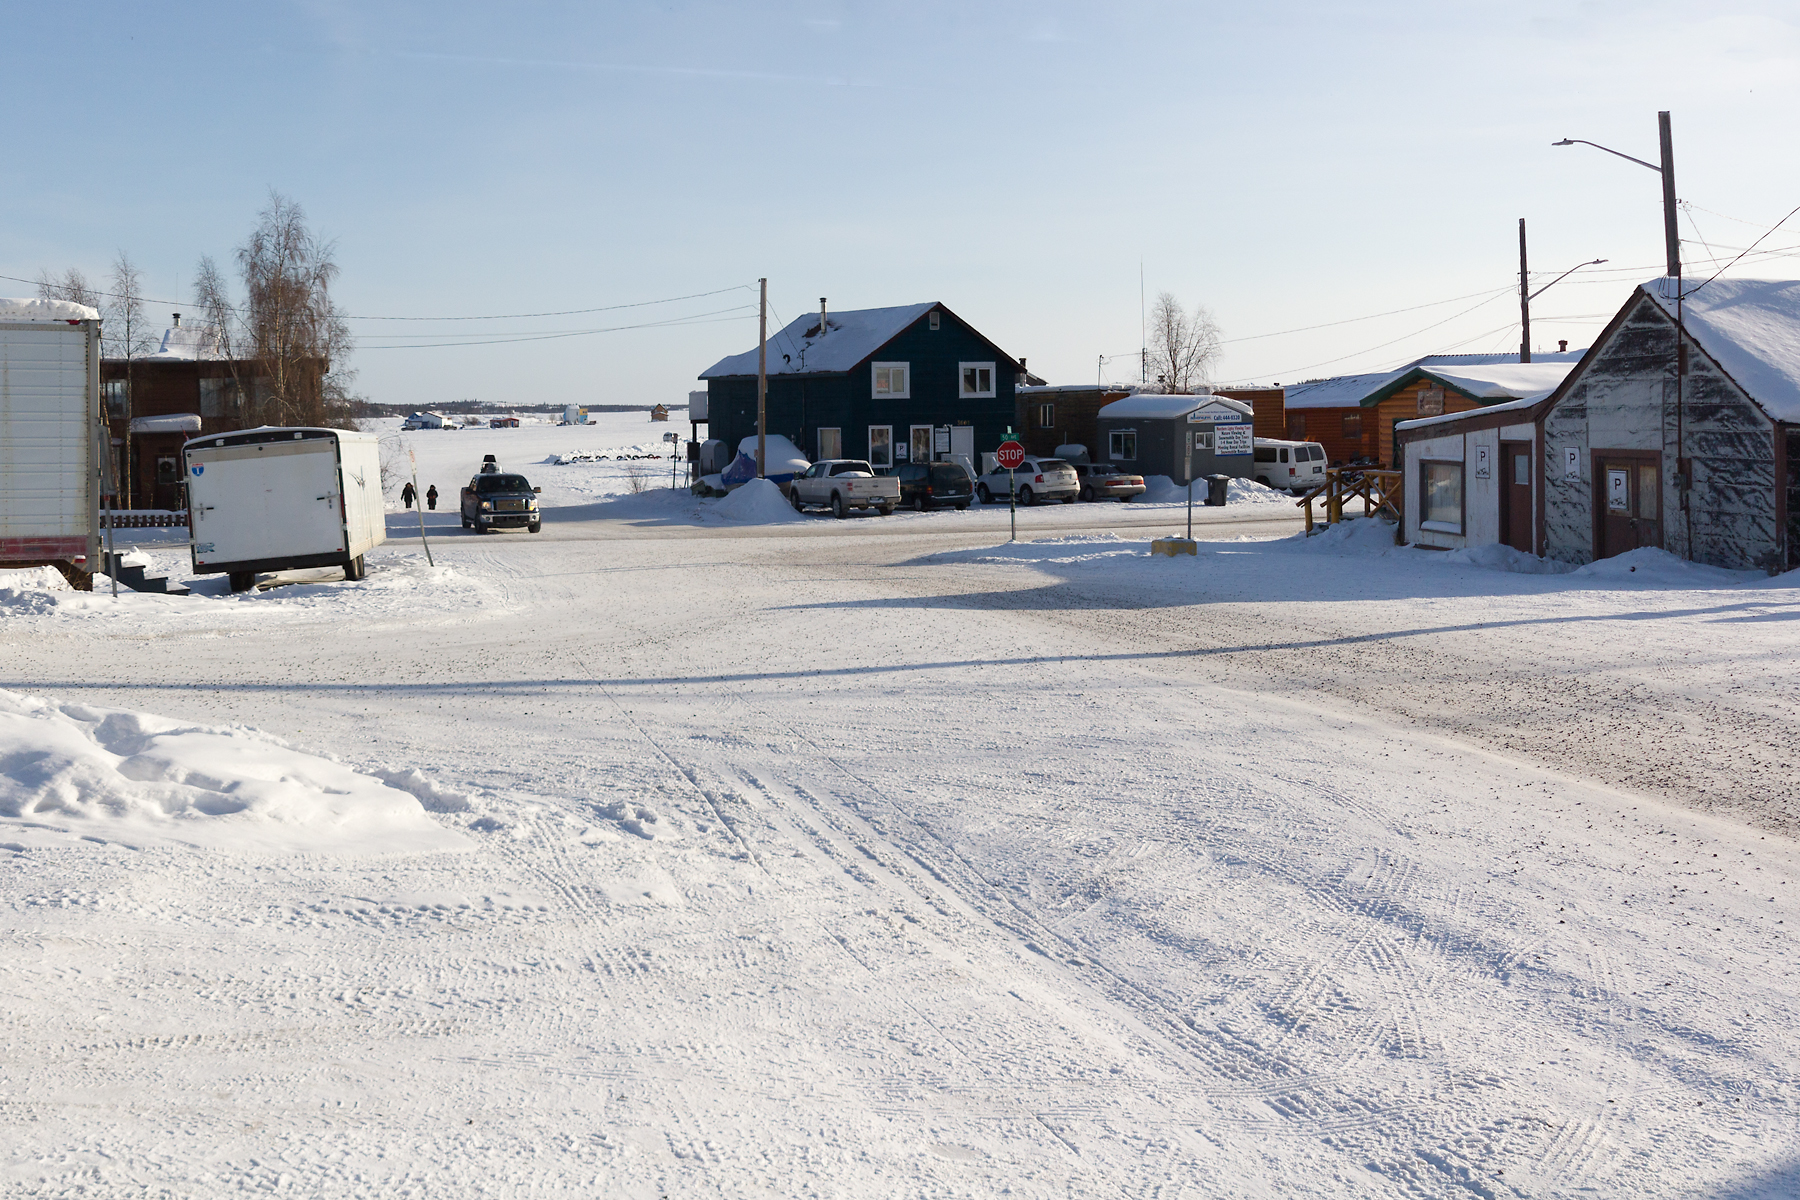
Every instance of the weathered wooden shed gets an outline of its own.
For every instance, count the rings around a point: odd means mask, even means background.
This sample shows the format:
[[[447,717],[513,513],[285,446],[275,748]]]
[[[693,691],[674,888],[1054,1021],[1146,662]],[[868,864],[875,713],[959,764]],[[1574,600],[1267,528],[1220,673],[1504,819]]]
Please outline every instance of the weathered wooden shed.
[[[1541,416],[1545,477],[1542,538],[1547,556],[1581,564],[1644,546],[1660,547],[1692,560],[1722,567],[1784,569],[1800,565],[1800,495],[1793,463],[1800,454],[1800,282],[1716,279],[1702,284],[1662,277],[1639,286],[1546,406]]]
[[[807,315],[770,336],[767,342],[766,432],[782,434],[815,458],[863,458],[879,467],[916,459],[978,462],[978,451],[996,448],[1015,416],[1015,386],[1024,366],[938,302]],[[754,348],[719,361],[699,376],[708,386],[709,433],[730,446],[757,432],[757,352]]]
[[[1111,462],[1145,476],[1166,475],[1178,485],[1213,474],[1248,479],[1253,465],[1253,411],[1242,401],[1210,395],[1137,394],[1105,406],[1096,418],[1099,445],[1089,453],[1094,462]]]

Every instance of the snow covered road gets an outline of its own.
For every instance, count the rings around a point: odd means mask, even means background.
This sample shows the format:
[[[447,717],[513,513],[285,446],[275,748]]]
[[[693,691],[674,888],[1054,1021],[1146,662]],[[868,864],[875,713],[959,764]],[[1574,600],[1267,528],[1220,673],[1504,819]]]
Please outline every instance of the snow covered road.
[[[1795,1000],[1792,700],[1795,592],[1778,581],[1550,578],[1268,542],[1212,542],[1198,562],[1149,561],[1140,542],[1094,538],[1011,549],[941,513],[911,525],[812,522],[790,537],[593,524],[582,539],[445,538],[432,575],[396,546],[370,565],[405,588],[320,584],[244,597],[131,598],[117,615],[36,600],[0,606],[0,688],[226,729],[237,722],[410,791],[467,850],[358,856],[129,838],[103,818],[37,811],[0,821],[0,989],[10,1017],[0,1035],[0,1192],[23,1195],[308,1195],[1783,1196],[1800,1189],[1800,1004]]]

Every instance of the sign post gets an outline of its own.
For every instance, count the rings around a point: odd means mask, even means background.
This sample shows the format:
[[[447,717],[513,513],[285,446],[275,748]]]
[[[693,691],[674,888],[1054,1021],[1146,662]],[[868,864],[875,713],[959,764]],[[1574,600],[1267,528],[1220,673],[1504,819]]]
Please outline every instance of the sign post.
[[[680,445],[680,438],[678,433],[672,431],[663,433],[664,442],[671,444],[671,490],[676,489],[676,468],[678,453]]]
[[[1016,541],[1016,500],[1017,492],[1015,470],[1023,463],[1025,454],[1023,446],[1015,440],[1011,440],[1011,432],[1009,428],[1007,441],[1003,442],[996,452],[996,463],[1009,471],[1009,512],[1010,530],[1009,541]]]
[[[408,454],[412,477],[415,498],[415,505],[420,529],[421,541],[426,551],[429,565],[434,568],[435,564],[426,537],[423,516],[423,504],[419,502],[423,494],[417,487],[416,455],[409,446]]]

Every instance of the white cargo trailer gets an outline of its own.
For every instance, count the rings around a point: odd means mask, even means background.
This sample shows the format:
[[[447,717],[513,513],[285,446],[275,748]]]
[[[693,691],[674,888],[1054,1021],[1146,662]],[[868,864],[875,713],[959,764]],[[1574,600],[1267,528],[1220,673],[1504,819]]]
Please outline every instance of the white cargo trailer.
[[[228,574],[234,592],[251,588],[258,572],[326,566],[343,566],[346,579],[361,580],[365,574],[364,554],[386,539],[377,435],[332,429],[264,427],[192,439],[184,446],[184,476],[188,490],[193,567],[197,574]]]
[[[59,569],[77,588],[88,589],[99,559],[100,454],[99,315],[92,307],[61,301],[0,299],[0,567],[48,565]]]

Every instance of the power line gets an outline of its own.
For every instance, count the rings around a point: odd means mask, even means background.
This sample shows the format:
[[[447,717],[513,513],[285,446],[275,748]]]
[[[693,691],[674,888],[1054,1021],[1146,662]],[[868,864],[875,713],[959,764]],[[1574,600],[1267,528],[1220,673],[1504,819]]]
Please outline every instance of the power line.
[[[1511,284],[1491,292],[1479,292],[1386,312],[1270,333],[1221,340],[1221,345],[1238,343],[1333,327],[1421,310],[1476,297],[1492,297],[1514,291]]]
[[[712,313],[645,323],[588,330],[485,339],[446,343],[442,342],[360,347],[368,351],[382,351],[404,349],[432,349],[554,340],[612,332],[656,328],[664,328],[747,319],[743,316],[719,316],[718,313],[739,313],[748,306],[737,306]]]

